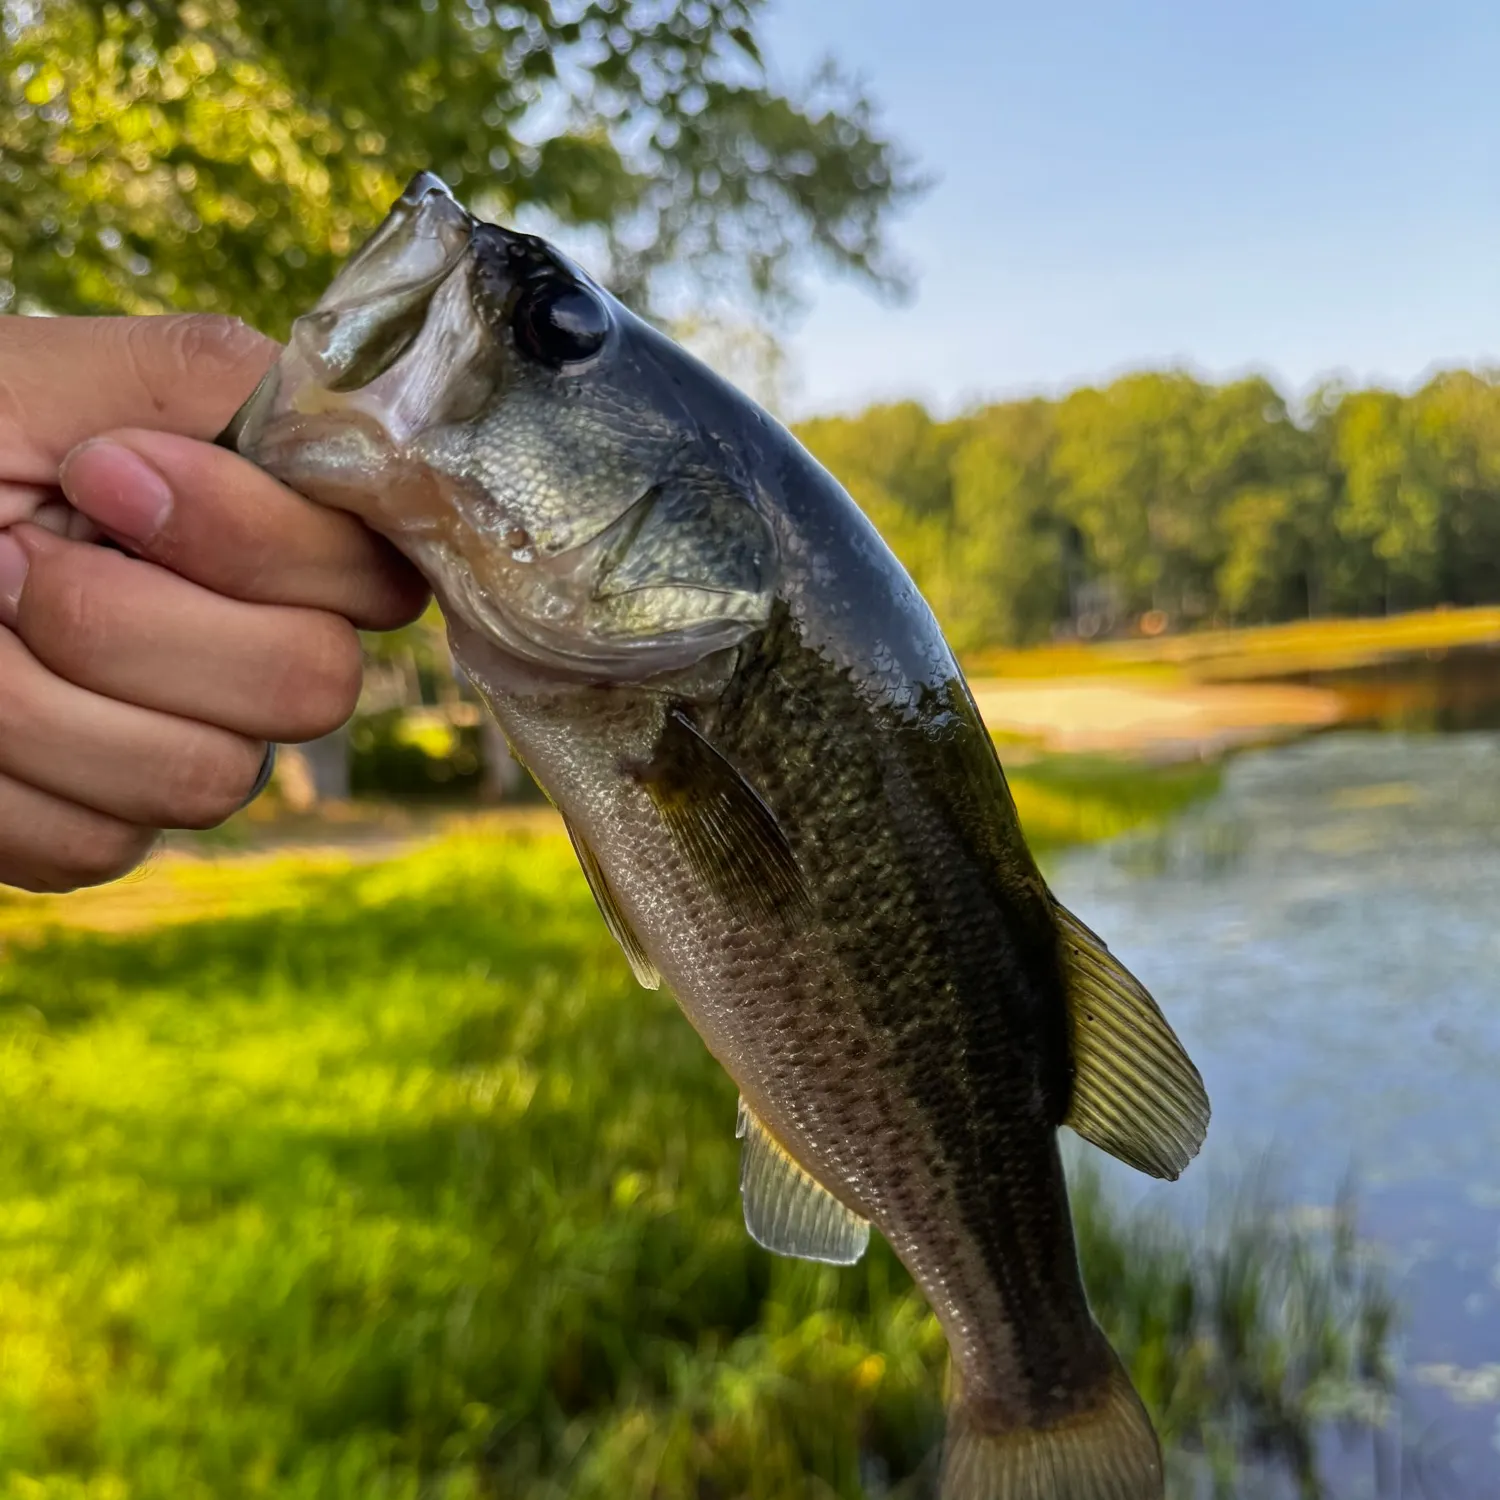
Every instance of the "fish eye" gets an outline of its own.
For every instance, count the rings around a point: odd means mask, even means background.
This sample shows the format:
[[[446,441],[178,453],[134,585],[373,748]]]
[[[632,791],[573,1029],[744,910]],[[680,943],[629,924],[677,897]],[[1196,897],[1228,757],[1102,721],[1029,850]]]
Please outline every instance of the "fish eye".
[[[577,283],[550,278],[526,289],[516,305],[511,321],[518,343],[524,351],[544,364],[557,368],[577,364],[597,354],[607,339],[611,322],[606,306],[592,291]]]

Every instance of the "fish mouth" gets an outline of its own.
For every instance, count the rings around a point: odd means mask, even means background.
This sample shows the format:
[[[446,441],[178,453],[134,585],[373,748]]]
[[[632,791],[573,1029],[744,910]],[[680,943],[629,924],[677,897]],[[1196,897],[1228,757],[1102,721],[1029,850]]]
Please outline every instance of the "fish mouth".
[[[424,171],[413,178],[370,240],[355,254],[309,313],[298,320],[294,340],[318,384],[333,393],[366,389],[400,360],[421,333],[436,293],[467,258],[478,223],[436,175]]]
[[[505,312],[526,282],[551,266],[584,277],[541,239],[486,222],[469,212],[435,174],[423,171],[413,178],[370,239],[356,251],[311,310],[294,322],[285,352],[219,437],[220,444],[252,454],[261,465],[299,489],[296,476],[317,481],[326,476],[306,473],[309,455],[321,450],[347,468],[355,448],[369,472],[391,472],[413,441],[430,428],[468,420],[505,392],[505,362],[494,357],[492,318]],[[360,500],[349,486],[336,483],[326,496],[321,481],[315,499],[354,512],[381,531],[399,521]]]
[[[509,514],[505,501],[462,466],[444,462],[445,429],[459,429],[505,398],[514,356],[502,340],[519,298],[552,275],[588,283],[588,277],[544,240],[480,220],[463,207],[435,174],[415,176],[374,234],[351,258],[310,311],[295,321],[284,353],[219,439],[307,498],[357,517],[411,558],[445,600],[510,661],[553,680],[625,680],[681,667],[741,638],[750,626],[708,605],[661,631],[644,629],[604,586],[650,495],[648,478],[639,496],[622,496],[622,515],[592,514],[563,539],[530,536],[526,516]],[[622,617],[614,634],[594,617],[603,610]]]
[[[435,418],[465,344],[471,361],[477,353],[479,329],[457,338],[472,319],[467,306],[468,269],[478,222],[434,173],[420,172],[408,184],[376,231],[339,272],[314,307],[295,321],[283,355],[220,435],[219,443],[254,453],[261,464],[276,473],[279,458],[306,449],[321,417],[330,416],[365,430],[370,441],[393,451]]]

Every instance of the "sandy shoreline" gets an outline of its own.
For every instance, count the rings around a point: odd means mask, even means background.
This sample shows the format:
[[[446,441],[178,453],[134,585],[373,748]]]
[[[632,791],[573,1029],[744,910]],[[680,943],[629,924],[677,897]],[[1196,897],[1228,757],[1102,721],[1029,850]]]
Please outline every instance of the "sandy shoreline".
[[[1241,745],[1282,739],[1335,724],[1345,716],[1346,704],[1339,694],[1325,689],[1282,683],[1158,683],[1108,677],[980,678],[970,682],[981,713],[992,734],[1026,739],[1051,752],[1126,754],[1154,759],[1204,758]]]

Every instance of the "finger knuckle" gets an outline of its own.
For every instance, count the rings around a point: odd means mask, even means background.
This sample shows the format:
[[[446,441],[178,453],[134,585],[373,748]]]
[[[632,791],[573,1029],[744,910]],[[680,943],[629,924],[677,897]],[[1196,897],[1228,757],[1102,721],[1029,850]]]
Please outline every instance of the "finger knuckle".
[[[28,865],[14,870],[0,871],[0,882],[31,894],[40,895],[63,895],[79,889],[89,883],[81,877],[76,877],[58,865],[50,864],[41,867]]]
[[[151,851],[156,837],[154,832],[119,824],[97,832],[73,864],[73,871],[82,885],[99,885],[120,878],[141,863]]]
[[[40,711],[37,689],[40,675],[36,669],[34,660],[14,632],[0,626],[0,721],[8,738],[17,741],[32,732]]]
[[[84,882],[72,877],[56,862],[37,863],[32,861],[11,859],[0,863],[0,884],[38,895],[65,894],[80,887]]]
[[[73,675],[86,672],[94,656],[106,638],[102,591],[90,587],[87,580],[64,560],[54,564],[48,559],[33,567],[28,600],[28,623],[45,649],[43,655],[57,670]]]
[[[267,363],[275,347],[272,342],[237,318],[215,314],[187,314],[125,320],[125,355],[133,374],[158,411],[165,411],[178,397],[184,378],[212,381],[223,375],[236,373],[250,362]]]
[[[392,569],[390,576],[375,601],[367,611],[368,618],[361,622],[371,629],[382,630],[398,629],[412,623],[422,615],[430,599],[428,587],[415,570],[407,567],[403,563]]]
[[[175,335],[183,368],[211,367],[215,369],[236,369],[253,357],[269,357],[275,346],[270,340],[237,317],[214,314],[190,314],[182,317]]]
[[[357,704],[363,680],[363,660],[358,635],[345,621],[323,616],[308,624],[294,658],[288,661],[274,692],[274,712],[278,721],[276,738],[291,742],[312,739],[335,731],[350,717]]]
[[[14,472],[20,471],[24,455],[29,454],[32,445],[29,440],[28,404],[17,382],[4,368],[0,368],[0,450],[5,453]]]
[[[171,781],[166,810],[169,826],[200,830],[218,826],[243,807],[258,777],[264,757],[264,747],[224,735],[192,746],[183,756]]]
[[[73,890],[105,884],[120,878],[136,867],[149,855],[157,836],[157,832],[118,822],[101,820],[59,836],[51,863],[45,868],[31,872],[30,882],[25,888],[48,894],[63,894]]]

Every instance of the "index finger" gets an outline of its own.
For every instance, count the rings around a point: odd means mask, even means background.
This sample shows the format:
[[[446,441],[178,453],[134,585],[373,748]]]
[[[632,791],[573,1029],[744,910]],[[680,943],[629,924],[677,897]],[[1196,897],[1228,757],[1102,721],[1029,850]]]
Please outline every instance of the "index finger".
[[[143,317],[8,317],[0,320],[0,482],[33,486],[55,486],[62,457],[83,439],[115,427],[145,427],[209,440],[221,431],[279,353],[278,345],[234,317],[192,314]]]
[[[246,459],[221,447],[167,433],[125,429],[92,439],[70,453],[64,467],[64,488],[79,512],[132,551],[213,592],[247,603],[314,608],[341,614],[362,628],[389,629],[413,620],[425,603],[427,588],[414,568],[389,544],[350,515],[319,506],[291,491]]]

